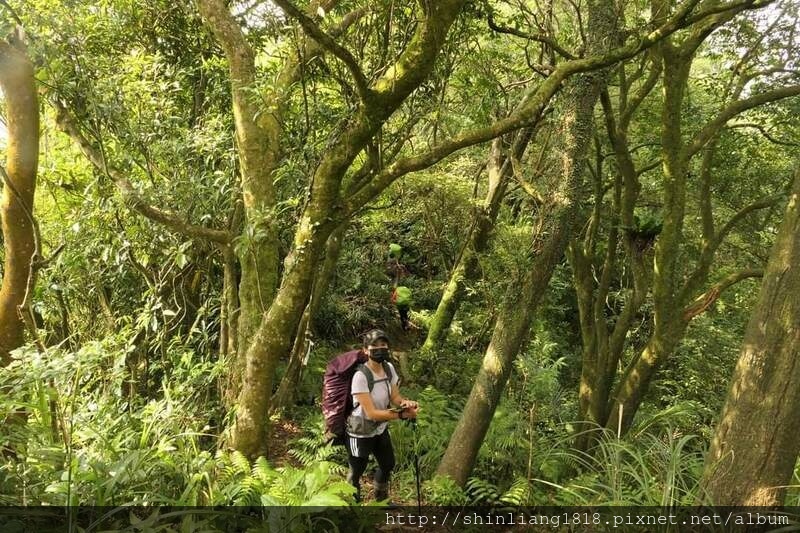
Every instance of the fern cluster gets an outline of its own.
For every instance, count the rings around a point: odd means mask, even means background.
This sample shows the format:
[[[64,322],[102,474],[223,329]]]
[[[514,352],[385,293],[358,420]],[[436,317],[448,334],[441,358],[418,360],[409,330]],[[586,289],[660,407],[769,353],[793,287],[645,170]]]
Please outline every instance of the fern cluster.
[[[337,474],[337,465],[324,461],[316,462],[304,468],[284,467],[274,468],[261,456],[252,463],[240,453],[235,451],[230,453],[218,453],[215,461],[216,479],[207,488],[205,505],[264,506],[311,506],[322,507],[347,505],[355,489]]]
[[[303,426],[306,431],[304,435],[293,442],[293,447],[289,450],[289,454],[300,462],[304,466],[310,466],[322,462],[328,462],[331,466],[331,472],[340,475],[344,475],[346,469],[343,465],[347,462],[343,448],[333,446],[326,440],[324,422],[319,411],[315,411],[313,415],[305,419]]]

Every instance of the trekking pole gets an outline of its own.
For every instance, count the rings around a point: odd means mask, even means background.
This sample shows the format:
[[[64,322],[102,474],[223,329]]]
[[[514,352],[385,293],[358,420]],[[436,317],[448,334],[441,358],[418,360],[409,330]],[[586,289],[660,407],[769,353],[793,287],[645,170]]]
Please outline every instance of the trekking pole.
[[[410,420],[413,428],[414,436],[414,467],[415,471],[416,485],[418,509],[418,516],[422,515],[421,514],[421,493],[420,486],[419,463],[418,441],[417,424],[416,417]]]

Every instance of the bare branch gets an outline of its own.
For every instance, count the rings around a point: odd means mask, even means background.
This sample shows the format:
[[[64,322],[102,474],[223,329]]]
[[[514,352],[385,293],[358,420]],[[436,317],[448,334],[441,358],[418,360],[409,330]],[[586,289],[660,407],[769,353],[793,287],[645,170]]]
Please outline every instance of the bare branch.
[[[760,269],[748,269],[731,274],[713,286],[708,290],[696,298],[691,304],[684,308],[683,313],[683,320],[688,321],[706,311],[716,302],[723,291],[735,284],[746,279],[763,277],[764,272]]]
[[[658,61],[653,61],[647,78],[632,97],[626,103],[625,107],[620,112],[619,127],[626,130],[633,116],[638,108],[644,100],[651,92],[659,80],[661,73],[661,63]]]
[[[654,169],[661,165],[661,160],[656,160],[636,170],[636,174],[640,176],[641,175]]]
[[[514,160],[517,158],[511,158],[513,171],[512,176],[521,189],[539,205],[543,205],[547,203],[547,201],[540,191],[531,183],[525,179],[521,172],[518,161]]]
[[[740,12],[752,9],[759,9],[772,3],[776,0],[741,0],[737,2],[728,3],[722,2],[707,8],[696,16],[691,16],[687,18],[688,25],[693,25],[693,30],[680,46],[679,53],[684,57],[690,57],[712,32],[735,17]]]
[[[487,18],[488,26],[494,31],[500,33],[513,35],[521,38],[538,42],[545,44],[551,48],[561,56],[568,59],[574,59],[577,57],[568,51],[557,43],[554,39],[546,35],[538,33],[527,33],[520,30],[499,25],[495,21],[493,16],[490,12]]]
[[[344,207],[344,216],[352,215],[397,179],[409,173],[430,167],[456,151],[491,139],[517,129],[535,124],[540,118],[545,107],[567,78],[576,74],[601,69],[636,55],[686,26],[688,17],[701,0],[685,0],[668,20],[651,32],[640,36],[604,55],[570,60],[560,63],[552,73],[536,87],[532,88],[526,93],[518,107],[508,116],[488,126],[472,130],[440,143],[427,152],[399,160],[386,167],[371,180],[350,196]],[[719,9],[710,9],[693,15],[691,21],[696,22],[718,13]],[[747,0],[734,5],[754,6],[758,2]]]
[[[731,129],[738,128],[752,128],[758,130],[766,139],[774,144],[791,147],[796,147],[800,146],[800,142],[783,141],[774,137],[770,132],[768,132],[764,126],[756,123],[737,123],[726,126]]]
[[[771,207],[786,199],[786,193],[782,193],[763,198],[748,205],[738,211],[724,224],[715,237],[715,243],[718,246],[738,223],[749,214],[755,211]]]
[[[737,224],[749,214],[755,211],[771,207],[786,198],[786,193],[782,193],[763,198],[746,206],[735,213],[711,239],[706,239],[704,244],[696,267],[686,280],[680,292],[679,301],[686,301],[706,281],[715,253],[724,240]]]
[[[772,102],[795,96],[800,95],[800,85],[791,85],[762,93],[742,100],[738,100],[730,104],[724,109],[712,120],[705,125],[694,137],[688,147],[688,156],[692,157],[710,141],[727,122],[736,116],[750,109]]]
[[[310,17],[288,0],[273,0],[287,15],[297,20],[305,32],[322,46],[343,62],[350,72],[353,78],[355,84],[356,90],[362,101],[368,101],[370,92],[366,78],[352,53],[344,47],[336,42],[332,37],[319,27],[319,25]]]

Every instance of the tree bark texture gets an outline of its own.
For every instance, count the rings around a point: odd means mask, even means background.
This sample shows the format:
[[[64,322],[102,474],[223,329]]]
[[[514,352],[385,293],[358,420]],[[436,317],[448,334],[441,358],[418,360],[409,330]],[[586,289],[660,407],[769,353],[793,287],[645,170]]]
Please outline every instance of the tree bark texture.
[[[613,186],[613,195],[605,255],[598,280],[593,271],[597,240],[592,231],[588,231],[583,243],[576,238],[569,251],[579,311],[582,341],[582,364],[579,391],[578,422],[588,422],[576,438],[576,448],[587,451],[595,440],[596,434],[593,429],[606,424],[609,400],[619,361],[624,351],[626,338],[636,314],[643,304],[650,286],[649,246],[643,247],[637,245],[629,231],[634,227],[634,211],[641,187],[637,171],[628,146],[627,131],[634,113],[655,86],[659,78],[660,65],[656,62],[651,65],[649,74],[633,93],[625,75],[625,65],[619,65],[618,118],[607,90],[601,93],[607,133],[614,149],[617,171]],[[620,239],[623,244],[631,285],[626,291],[625,304],[611,326],[606,316],[607,300],[617,259]],[[597,227],[602,216],[603,181],[602,166],[603,159],[599,157],[595,179],[595,193],[596,203],[591,228]],[[627,229],[620,235],[619,226]]]
[[[682,106],[686,92],[693,55],[673,45],[670,38],[656,46],[654,53],[663,66],[661,70],[664,101],[661,113],[661,154],[663,177],[663,226],[655,245],[653,275],[654,331],[644,350],[635,357],[627,367],[615,388],[608,410],[607,427],[622,433],[627,432],[655,373],[660,364],[671,355],[683,336],[688,325],[682,314],[682,302],[678,293],[681,271],[680,252],[683,242],[683,229],[686,200],[686,181],[689,157],[683,137],[682,118]]]
[[[9,42],[0,40],[0,81],[6,105],[6,122],[8,137],[0,213],[5,250],[4,271],[0,293],[0,364],[4,366],[10,362],[10,352],[23,344],[25,327],[19,309],[25,298],[35,247],[34,227],[32,218],[39,149],[39,111],[33,66],[20,39],[12,37]]]
[[[653,335],[642,352],[629,364],[615,389],[608,411],[607,427],[616,431],[627,432],[657,370],[673,353],[684,337],[691,319],[709,307],[701,301],[707,297],[712,304],[720,291],[703,291],[703,286],[707,281],[716,250],[736,223],[749,213],[766,206],[766,202],[756,202],[740,210],[718,231],[714,230],[713,214],[711,210],[710,185],[716,139],[726,122],[745,110],[796,94],[800,86],[783,87],[738,100],[746,81],[730,94],[725,94],[726,102],[717,115],[691,136],[684,137],[683,110],[692,63],[698,48],[713,31],[729,21],[743,9],[754,9],[762,6],[742,4],[717,13],[692,26],[683,39],[667,38],[658,44],[652,52],[660,63],[664,100],[661,112],[661,150],[663,197],[663,225],[655,245],[652,288],[653,296]],[[700,205],[703,239],[700,257],[693,269],[686,273],[686,249],[684,226],[686,211],[687,182],[691,158],[705,148],[700,174],[702,195]],[[660,17],[669,12],[670,3],[654,0],[652,11]],[[754,276],[744,272],[718,285],[721,290],[739,280]],[[615,152],[620,155],[624,137],[624,128],[614,136]],[[619,159],[623,172],[627,164],[624,157]]]
[[[329,236],[349,215],[341,202],[343,178],[356,157],[369,144],[385,122],[403,102],[428,76],[450,28],[466,0],[442,0],[435,3],[421,2],[418,7],[420,22],[410,42],[395,64],[368,89],[357,109],[332,138],[311,179],[309,198],[298,225],[292,249],[286,258],[283,277],[276,296],[262,320],[245,354],[244,380],[237,405],[236,419],[230,433],[233,447],[247,455],[255,456],[267,450],[267,415],[269,411],[273,380],[277,361],[289,354],[311,291],[312,282]]]
[[[276,195],[273,185],[273,174],[280,159],[280,141],[282,132],[281,97],[279,90],[263,95],[258,94],[254,52],[225,3],[220,0],[199,0],[200,11],[223,50],[228,63],[237,148],[240,164],[241,200],[244,212],[244,230],[238,256],[241,272],[238,291],[238,313],[227,312],[229,323],[236,322],[235,327],[228,330],[228,335],[235,329],[237,338],[228,340],[228,349],[232,364],[231,372],[235,376],[228,382],[233,388],[226,396],[238,395],[239,377],[244,364],[236,352],[229,352],[232,346],[247,347],[277,291],[279,266],[278,225],[275,216]],[[269,112],[262,112],[262,96],[271,104]]]
[[[349,226],[349,222],[343,222],[330,236],[326,245],[324,261],[314,279],[310,299],[305,309],[296,335],[294,344],[286,371],[273,398],[271,408],[276,411],[290,406],[294,400],[303,365],[303,360],[309,347],[310,338],[308,334],[315,316],[328,290],[336,272],[336,267],[339,257],[343,238]]]
[[[726,400],[712,441],[702,482],[705,500],[712,505],[777,506],[783,504],[786,488],[791,482],[800,449],[800,341],[800,200],[800,170],[797,170],[786,212],[768,262],[757,303],[747,327],[740,355]]]

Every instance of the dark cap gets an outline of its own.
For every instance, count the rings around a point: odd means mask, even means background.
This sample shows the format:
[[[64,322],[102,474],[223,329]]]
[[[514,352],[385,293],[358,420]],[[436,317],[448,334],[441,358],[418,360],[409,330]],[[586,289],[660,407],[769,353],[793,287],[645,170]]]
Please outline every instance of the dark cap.
[[[363,338],[363,342],[364,346],[374,345],[376,341],[381,339],[385,340],[387,344],[390,342],[387,334],[383,331],[379,329],[373,329],[366,333]]]

